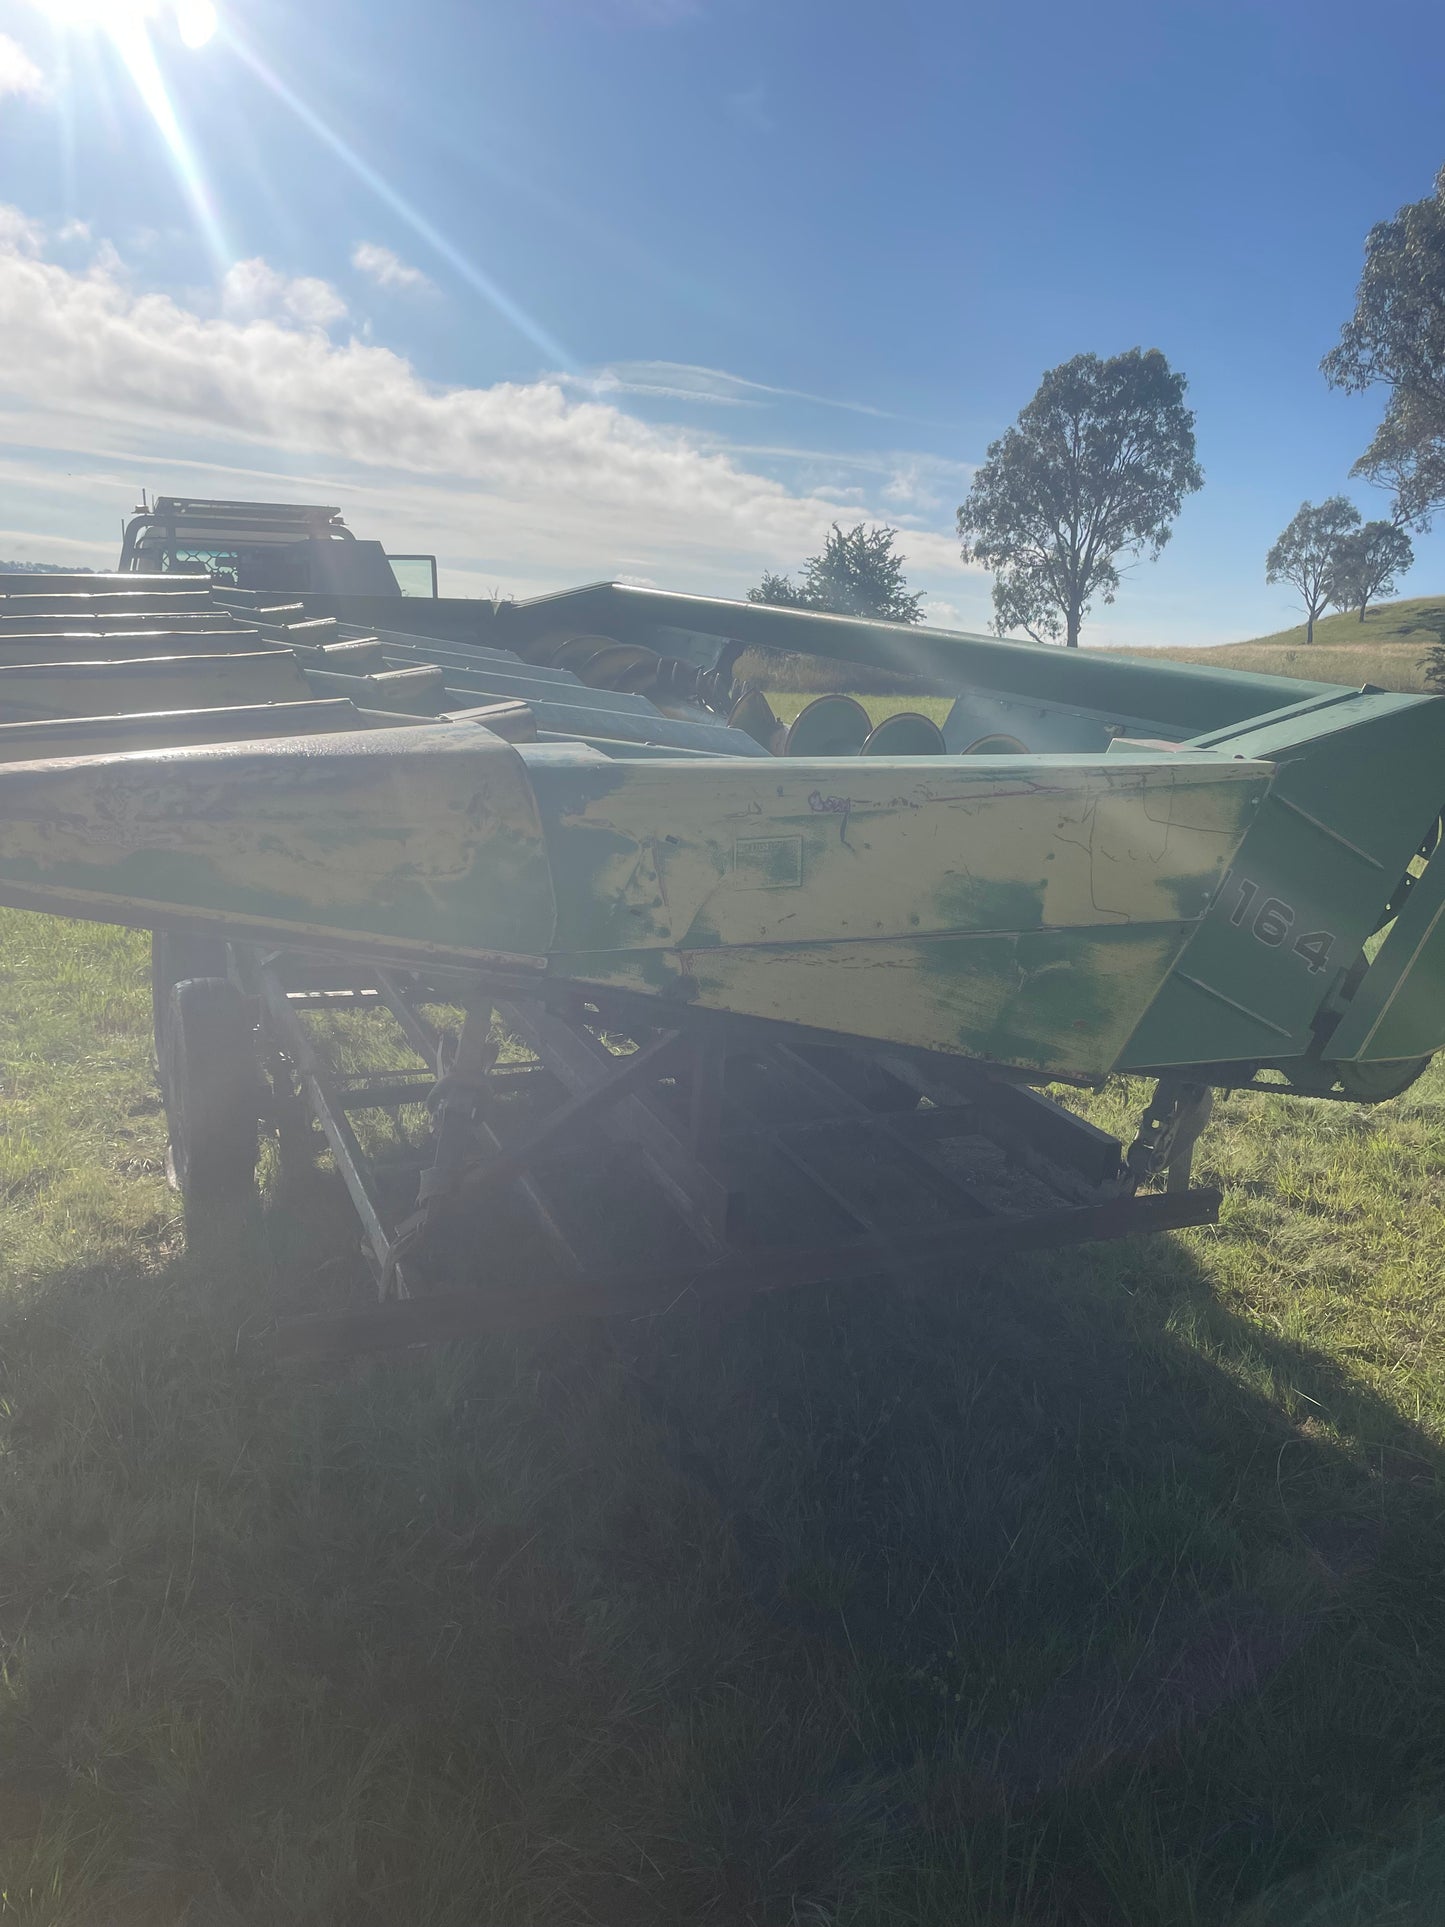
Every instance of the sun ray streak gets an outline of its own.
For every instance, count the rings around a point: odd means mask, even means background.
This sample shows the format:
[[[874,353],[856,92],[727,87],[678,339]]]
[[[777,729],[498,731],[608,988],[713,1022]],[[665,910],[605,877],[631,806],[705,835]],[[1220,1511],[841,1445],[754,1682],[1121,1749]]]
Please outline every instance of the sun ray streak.
[[[231,30],[226,41],[255,74],[303,123],[340,160],[474,291],[480,295],[542,354],[549,368],[575,373],[577,367],[570,353],[395,189],[364,157],[355,151],[323,118],[289,87],[241,37]]]
[[[143,23],[138,21],[113,28],[115,43],[137,89],[168,148],[183,192],[190,204],[203,238],[215,262],[224,269],[234,257],[201,166],[171,101],[152,43]]]

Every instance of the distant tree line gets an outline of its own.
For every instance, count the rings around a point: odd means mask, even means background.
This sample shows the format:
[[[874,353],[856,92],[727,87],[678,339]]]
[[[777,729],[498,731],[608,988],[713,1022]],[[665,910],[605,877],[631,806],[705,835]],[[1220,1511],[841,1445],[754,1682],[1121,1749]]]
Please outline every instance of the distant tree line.
[[[1351,472],[1384,489],[1391,496],[1391,527],[1399,533],[1428,530],[1435,512],[1445,505],[1445,169],[1441,167],[1430,194],[1372,227],[1366,238],[1364,263],[1353,314],[1342,329],[1340,341],[1320,364],[1329,384],[1350,393],[1383,386],[1388,393],[1380,426]],[[1429,683],[1445,689],[1445,644],[1444,640],[1429,651],[1423,665]]]
[[[1389,391],[1380,427],[1351,472],[1389,491],[1395,524],[1424,531],[1436,509],[1445,505],[1445,170],[1442,166],[1429,196],[1400,208],[1393,219],[1377,223],[1366,236],[1364,268],[1357,291],[1355,311],[1342,330],[1340,342],[1320,364],[1329,383],[1349,393],[1382,385]]]
[[[1370,602],[1393,591],[1396,576],[1411,567],[1414,552],[1407,532],[1390,520],[1363,521],[1358,509],[1345,497],[1337,494],[1318,505],[1305,502],[1267,553],[1266,582],[1291,584],[1300,592],[1306,616],[1306,643],[1313,643],[1315,622],[1326,607],[1356,611],[1362,623]]]
[[[1037,641],[1060,637],[1073,648],[1093,598],[1112,603],[1125,562],[1146,553],[1154,560],[1167,542],[1184,497],[1204,481],[1195,457],[1194,416],[1184,405],[1185,378],[1171,370],[1162,352],[1136,348],[1107,360],[1086,353],[1048,372],[1014,427],[991,446],[957,518],[965,555],[993,570],[996,632],[1021,628]],[[823,553],[804,564],[800,583],[769,572],[748,596],[754,602],[912,623],[922,620],[922,594],[908,592],[892,528],[859,525],[845,532],[835,522]]]
[[[990,445],[956,518],[964,556],[993,572],[994,629],[1075,647],[1094,602],[1113,603],[1124,572],[1142,558],[1158,560],[1187,496],[1203,486],[1185,380],[1157,349],[1133,348],[1107,359],[1084,353],[1049,370],[1011,428]],[[1414,559],[1409,531],[1423,532],[1445,502],[1445,173],[1442,167],[1431,194],[1370,229],[1354,313],[1321,366],[1330,385],[1350,392],[1381,385],[1389,391],[1381,424],[1351,473],[1389,491],[1391,515],[1366,521],[1345,495],[1303,505],[1267,552],[1266,581],[1294,586],[1302,600],[1309,643],[1325,608],[1355,612],[1362,623],[1372,602],[1391,593]],[[845,532],[835,523],[823,552],[804,564],[800,581],[770,573],[749,593],[752,601],[911,623],[922,620],[922,596],[907,590],[893,528],[859,525]],[[1429,674],[1445,688],[1444,641],[1430,658]]]
[[[1386,490],[1392,506],[1389,518],[1364,521],[1348,499],[1338,494],[1319,504],[1304,503],[1267,554],[1266,581],[1290,583],[1300,594],[1306,617],[1306,640],[1313,641],[1315,623],[1325,607],[1355,610],[1362,622],[1371,601],[1390,592],[1414,559],[1409,531],[1424,532],[1445,500],[1445,171],[1442,167],[1430,195],[1370,229],[1354,312],[1320,366],[1331,386],[1354,393],[1380,384],[1389,390],[1381,425],[1350,472]],[[1445,681],[1445,661],[1427,664]],[[1445,659],[1445,647],[1430,652]]]

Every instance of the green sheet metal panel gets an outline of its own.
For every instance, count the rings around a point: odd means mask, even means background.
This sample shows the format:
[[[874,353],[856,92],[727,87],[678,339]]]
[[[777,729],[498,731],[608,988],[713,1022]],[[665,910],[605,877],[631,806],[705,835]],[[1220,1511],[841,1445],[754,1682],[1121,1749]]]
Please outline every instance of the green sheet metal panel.
[[[237,935],[411,959],[499,961],[587,984],[616,984],[662,998],[1048,1068],[1105,1071],[1208,903],[1269,777],[1264,767],[1213,757],[928,759],[612,761],[575,744],[512,746],[473,724],[439,725],[0,766],[0,900],[121,922],[221,926]]]
[[[1124,657],[1109,652],[1063,649],[1049,645],[692,596],[602,582],[531,601],[500,605],[491,640],[513,647],[524,646],[524,639],[556,632],[607,634],[689,657],[688,637],[707,637],[867,664],[940,681],[953,690],[965,687],[1042,698],[1176,724],[1193,734],[1258,714],[1305,690],[1327,691],[1332,684],[1301,685],[1288,679]]]
[[[536,968],[552,942],[555,914],[541,828],[525,769],[512,746],[471,723],[423,726],[0,766],[0,900],[146,927],[176,919],[269,933],[276,941],[376,949],[400,958],[492,957]]]
[[[1438,852],[1416,883],[1325,1050],[1326,1061],[1359,1060],[1380,1061],[1416,1058],[1445,1048],[1445,852]]]
[[[258,636],[229,628],[213,627],[180,632],[172,631],[66,633],[47,636],[0,634],[0,665],[8,667],[38,667],[62,663],[72,664],[127,661],[150,658],[226,654],[242,651],[253,653],[269,648],[278,654],[281,646],[264,644]]]
[[[825,1029],[847,1036],[971,1056],[1037,1071],[1101,1077],[1114,1066],[1142,1007],[1151,999],[1188,933],[1188,924],[1178,923],[943,934],[921,939],[855,942],[778,943],[754,950],[731,946],[558,954],[551,971],[588,985],[625,990],[673,1003]]]
[[[559,916],[553,973],[675,1000],[1026,1065],[1104,1073],[1209,902],[1269,779],[1264,767],[1214,757],[1014,758],[813,761],[589,766],[524,747],[546,830]]]
[[[710,667],[720,647],[767,647],[874,666],[935,681],[951,693],[967,688],[1004,697],[1024,697],[1152,722],[1190,736],[1237,723],[1308,695],[1333,694],[1338,685],[1138,658],[908,625],[891,624],[604,582],[514,603],[448,598],[395,601],[307,594],[307,612],[386,627],[403,624],[415,634],[526,652],[542,638],[586,634],[633,642]]]
[[[122,753],[208,742],[231,742],[355,730],[369,726],[366,717],[346,698],[249,706],[0,723],[0,764]]]
[[[227,706],[306,699],[313,694],[295,657],[286,651],[261,647],[252,653],[223,653],[102,662],[47,663],[41,666],[0,666],[0,720],[19,720],[49,716],[93,716],[131,711]]]
[[[1220,892],[1122,1056],[1121,1068],[1145,1069],[1173,1065],[1299,1056],[1311,1048],[1315,1019],[1359,954],[1440,806],[1445,789],[1445,700],[1379,693],[1359,694],[1206,740],[1218,751],[1274,763],[1275,778]]]

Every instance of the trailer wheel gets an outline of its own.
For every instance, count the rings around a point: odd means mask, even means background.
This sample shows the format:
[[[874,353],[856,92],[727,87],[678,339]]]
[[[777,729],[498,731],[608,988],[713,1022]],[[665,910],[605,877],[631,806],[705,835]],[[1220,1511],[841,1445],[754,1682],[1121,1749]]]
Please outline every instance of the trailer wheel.
[[[226,946],[223,940],[154,930],[151,937],[151,974],[153,1029],[157,1073],[163,1096],[167,1096],[167,1040],[169,999],[173,988],[181,980],[225,977],[226,971]]]
[[[1341,1089],[1346,1098],[1359,1103],[1373,1103],[1387,1100],[1401,1094],[1420,1078],[1433,1059],[1427,1055],[1413,1059],[1372,1062],[1342,1061],[1333,1066]]]
[[[159,1050],[165,1067],[163,1083],[170,1138],[170,1168],[190,1220],[192,1212],[243,1204],[253,1199],[261,1094],[253,1034],[243,994],[226,978],[198,977],[175,982],[169,990]]]

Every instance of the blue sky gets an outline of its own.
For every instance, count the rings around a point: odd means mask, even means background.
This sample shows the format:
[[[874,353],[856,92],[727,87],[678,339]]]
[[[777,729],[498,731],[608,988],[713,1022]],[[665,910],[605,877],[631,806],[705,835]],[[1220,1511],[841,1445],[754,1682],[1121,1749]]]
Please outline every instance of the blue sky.
[[[137,490],[304,495],[342,503],[354,525],[399,547],[436,547],[452,592],[524,594],[608,574],[728,595],[816,550],[831,520],[892,520],[936,621],[980,629],[990,620],[989,579],[959,561],[952,517],[973,466],[1052,365],[1079,351],[1156,345],[1188,376],[1206,479],[1159,565],[1138,567],[1086,641],[1226,641],[1293,621],[1290,592],[1264,586],[1263,552],[1301,501],[1347,488],[1368,512],[1379,500],[1347,478],[1380,404],[1329,392],[1316,368],[1349,312],[1368,225],[1428,191],[1445,153],[1445,9],[1404,0],[1132,5],[823,4],[821,0],[415,0],[405,7],[368,0],[216,0],[218,28],[206,39],[208,0],[0,0],[0,553],[105,564]],[[1406,592],[1445,592],[1445,522],[1420,543]]]

